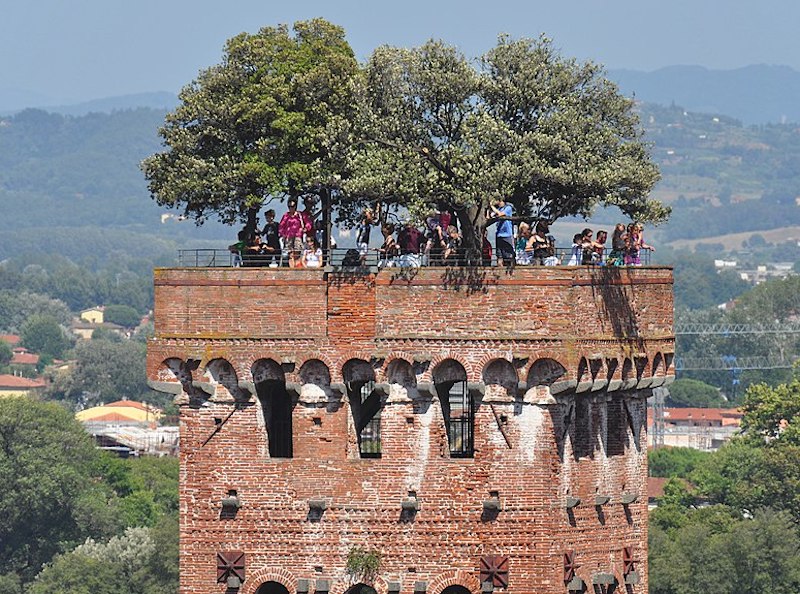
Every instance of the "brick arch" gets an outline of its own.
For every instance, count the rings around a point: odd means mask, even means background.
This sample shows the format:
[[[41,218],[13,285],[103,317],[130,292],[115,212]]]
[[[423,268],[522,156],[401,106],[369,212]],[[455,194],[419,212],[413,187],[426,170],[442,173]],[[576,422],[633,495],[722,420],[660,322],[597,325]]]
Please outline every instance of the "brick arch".
[[[377,371],[372,365],[372,353],[357,349],[346,350],[340,351],[341,356],[337,357],[329,366],[332,376],[332,382],[346,382],[342,372],[344,367],[350,360],[362,360],[369,363],[377,377]],[[327,364],[328,360],[318,357]]]
[[[251,373],[254,383],[259,383],[265,381],[278,381],[285,382],[285,374],[280,364],[275,360],[271,358],[261,358],[253,362],[251,369]]]
[[[326,366],[331,377],[331,382],[335,381],[333,376],[337,369],[336,362],[326,354],[316,351],[297,353],[297,358],[296,371],[292,374],[287,374],[287,376],[298,376],[291,378],[291,381],[297,380],[302,382],[299,376],[299,372],[305,364],[306,362],[314,360],[319,361]]]
[[[356,382],[374,381],[376,378],[375,370],[367,359],[355,357],[346,360],[342,366],[340,371],[342,379],[345,383]]]
[[[483,367],[482,376],[482,380],[485,385],[499,385],[509,391],[516,391],[519,381],[519,377],[517,371],[511,362],[504,358],[495,358],[488,361]]]
[[[297,376],[301,384],[313,384],[322,387],[329,386],[332,380],[331,375],[331,367],[323,360],[319,358],[308,358],[300,365],[297,372]]]
[[[385,366],[383,375],[386,383],[396,383],[407,388],[412,387],[416,385],[416,375],[414,371],[412,362],[405,358],[401,357],[394,357]]]
[[[461,586],[469,590],[471,594],[480,594],[481,590],[481,585],[479,580],[474,573],[462,570],[451,570],[438,575],[433,579],[429,585],[428,590],[431,594],[439,594],[448,587],[453,586]]]
[[[621,379],[626,380],[635,379],[636,373],[631,357],[625,357],[621,366]]]
[[[620,379],[622,366],[619,359],[616,357],[610,356],[605,358],[606,379],[610,380],[615,379]]]
[[[224,388],[233,398],[238,399],[244,398],[244,393],[238,386],[239,377],[233,365],[225,358],[218,357],[210,360],[204,365],[202,377],[204,381]]]
[[[652,363],[651,372],[652,377],[655,377],[659,375],[663,376],[667,374],[666,373],[664,358],[661,352],[657,352],[653,359]]]
[[[553,357],[542,357],[537,359],[528,367],[526,375],[526,384],[528,389],[538,385],[550,385],[555,382],[568,376],[568,371],[566,366]]]
[[[388,584],[381,576],[376,576],[373,580],[364,579],[356,582],[349,580],[344,580],[340,579],[335,581],[331,588],[330,594],[347,594],[348,591],[355,586],[362,584],[370,587],[376,590],[377,594],[388,594]]]
[[[183,384],[187,382],[191,383],[192,379],[191,370],[187,369],[186,364],[180,357],[167,357],[159,364],[156,372],[158,381],[167,382],[175,382]]]
[[[270,567],[256,571],[247,576],[242,587],[238,594],[254,594],[263,583],[273,581],[281,584],[291,592],[296,592],[297,583],[297,579],[290,571],[279,568]]]
[[[469,381],[470,374],[466,365],[456,357],[448,355],[446,356],[438,357],[431,361],[431,369],[430,374],[431,380],[435,383],[443,383],[451,381]]]

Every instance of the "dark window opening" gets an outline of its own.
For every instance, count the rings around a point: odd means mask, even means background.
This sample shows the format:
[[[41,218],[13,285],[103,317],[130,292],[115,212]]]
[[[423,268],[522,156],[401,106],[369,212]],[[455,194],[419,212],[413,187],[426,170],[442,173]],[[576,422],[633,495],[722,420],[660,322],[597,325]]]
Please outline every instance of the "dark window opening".
[[[293,454],[292,437],[292,401],[285,388],[285,382],[277,380],[265,380],[256,385],[257,394],[261,404],[267,430],[270,457],[277,458],[291,458]]]
[[[256,594],[289,594],[289,590],[279,582],[272,582],[267,582],[261,585],[256,592]]]
[[[593,439],[592,430],[591,407],[588,397],[575,396],[575,421],[573,445],[573,451],[576,458],[589,457],[593,452]]]
[[[466,381],[455,381],[435,385],[442,405],[443,416],[445,420],[451,457],[460,458],[470,458],[474,456],[474,426],[475,404],[468,390]]]
[[[354,383],[349,386],[349,396],[358,439],[360,458],[381,458],[381,418],[382,402],[380,393],[374,391],[375,382],[371,380],[366,382]]]
[[[471,594],[469,589],[462,586],[457,585],[453,585],[446,588],[440,594]]]
[[[357,584],[348,590],[346,594],[377,594],[376,590],[369,586],[362,584]]]
[[[613,398],[607,405],[607,456],[613,456],[624,455],[627,442],[627,414],[624,408],[621,398]]]

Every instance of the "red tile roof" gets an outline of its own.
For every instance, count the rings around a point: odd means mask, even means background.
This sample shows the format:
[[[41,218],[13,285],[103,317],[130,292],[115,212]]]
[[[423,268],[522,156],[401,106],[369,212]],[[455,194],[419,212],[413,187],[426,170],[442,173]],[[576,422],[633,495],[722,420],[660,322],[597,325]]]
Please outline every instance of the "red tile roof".
[[[9,344],[13,346],[18,344],[21,340],[19,335],[9,334],[0,334],[0,340]]]
[[[653,499],[661,497],[664,495],[664,487],[669,478],[647,477],[647,483],[648,499]]]
[[[14,388],[31,389],[44,387],[46,385],[44,380],[38,379],[33,380],[26,378],[8,374],[0,374],[0,389],[5,388]]]
[[[706,421],[711,421],[718,422],[722,424],[737,424],[743,415],[742,411],[738,409],[706,408],[664,408],[664,417],[666,421],[671,422]]]
[[[135,408],[139,410],[146,411],[150,410],[153,407],[150,407],[141,402],[129,400],[122,400],[109,403],[105,404],[106,407],[128,407]]]
[[[36,354],[24,352],[15,352],[12,357],[10,364],[31,365],[36,365],[39,363],[40,355]]]

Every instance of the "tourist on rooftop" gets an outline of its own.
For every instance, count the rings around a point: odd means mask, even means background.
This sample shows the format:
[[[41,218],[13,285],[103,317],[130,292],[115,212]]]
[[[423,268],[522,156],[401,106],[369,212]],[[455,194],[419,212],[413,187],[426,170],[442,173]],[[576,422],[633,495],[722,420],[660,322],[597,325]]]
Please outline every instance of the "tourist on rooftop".
[[[527,249],[528,243],[532,236],[529,223],[521,222],[518,227],[517,236],[515,247],[516,263],[522,265],[526,265],[531,263],[532,255],[532,250],[528,251]]]
[[[411,222],[407,222],[398,233],[397,242],[401,254],[399,262],[401,267],[420,267],[420,260],[419,256],[421,248],[424,242],[424,236]]]
[[[457,229],[453,224],[447,227],[447,243],[442,258],[444,265],[453,265],[457,266],[463,263],[462,252],[462,239]]]
[[[515,265],[515,256],[513,242],[513,224],[511,218],[513,215],[513,205],[506,203],[502,198],[491,204],[489,224],[496,223],[496,241],[495,245],[497,253],[497,262],[500,266],[504,265],[511,266]]]
[[[322,266],[322,250],[319,246],[314,235],[308,235],[306,239],[306,247],[303,253],[303,266],[309,268],[317,268]]]
[[[356,243],[362,265],[365,263],[369,248],[371,229],[376,219],[374,211],[371,208],[367,207],[363,210],[361,219],[356,227]]]
[[[567,266],[577,266],[581,263],[583,250],[583,235],[580,233],[573,235],[573,240],[571,248],[571,254]]]
[[[279,234],[284,240],[284,246],[289,252],[289,267],[296,267],[300,266],[302,262],[302,253],[304,249],[303,242],[303,235],[311,230],[306,224],[305,218],[297,211],[297,200],[291,197],[287,203],[288,211],[283,216],[279,224]]]
[[[279,230],[279,226],[275,219],[276,214],[274,209],[270,209],[265,212],[266,220],[262,232],[262,251],[265,255],[265,262],[271,267],[277,267],[280,260],[281,250]]]
[[[384,241],[379,250],[380,259],[378,264],[383,267],[391,267],[396,265],[396,259],[400,252],[399,246],[393,235],[395,227],[393,223],[386,223],[382,224],[381,231],[384,238]]]
[[[626,241],[626,233],[625,226],[622,222],[617,224],[612,235],[612,244],[610,253],[607,261],[607,265],[612,266],[621,266],[625,264]]]
[[[536,225],[534,230],[529,239],[527,246],[527,251],[532,255],[531,259],[531,263],[538,265],[545,265],[545,259],[552,255],[551,250],[551,243],[549,237],[549,223],[544,220],[539,220]]]

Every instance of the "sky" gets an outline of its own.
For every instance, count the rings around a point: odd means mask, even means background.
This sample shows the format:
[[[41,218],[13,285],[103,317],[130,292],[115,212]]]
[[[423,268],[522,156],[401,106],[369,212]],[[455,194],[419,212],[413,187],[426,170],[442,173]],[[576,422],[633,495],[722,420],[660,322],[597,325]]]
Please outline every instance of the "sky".
[[[225,40],[241,32],[256,32],[258,28],[321,16],[344,27],[358,58],[364,60],[375,47],[384,44],[413,46],[435,37],[458,46],[467,56],[478,56],[492,46],[500,33],[532,37],[545,33],[566,56],[598,61],[610,69],[654,70],[671,65],[695,65],[726,70],[754,64],[786,65],[800,71],[800,45],[798,31],[800,4],[797,0],[509,0],[476,1],[472,0],[283,0],[0,0],[0,97],[7,103],[58,105],[128,94],[161,91],[176,93],[202,69],[219,62]]]

